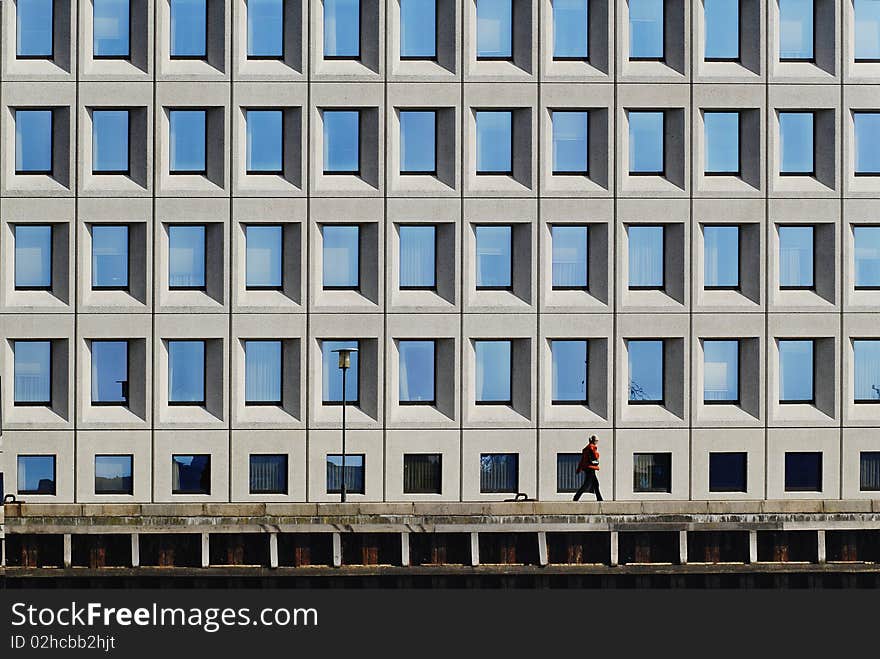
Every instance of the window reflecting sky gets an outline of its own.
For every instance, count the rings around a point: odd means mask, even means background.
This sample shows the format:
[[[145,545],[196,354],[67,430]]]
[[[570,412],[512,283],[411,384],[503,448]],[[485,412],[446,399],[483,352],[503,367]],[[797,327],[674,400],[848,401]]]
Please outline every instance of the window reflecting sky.
[[[402,340],[398,342],[399,362],[399,402],[432,402],[435,398],[435,389],[434,385],[435,373],[435,342],[431,340]]]
[[[814,17],[813,0],[778,0],[779,8],[779,19],[780,59],[812,59],[814,55],[814,27],[813,23]]]
[[[267,58],[282,57],[284,53],[283,33],[284,25],[284,0],[247,0],[247,57]]]
[[[207,33],[207,0],[169,0],[170,8],[170,56],[175,57],[189,57],[200,58],[206,56]]]
[[[53,53],[53,0],[17,0],[16,5],[16,53],[18,57],[44,58],[51,57]]]
[[[587,402],[587,340],[565,340],[553,339],[551,343],[552,369],[552,401],[557,402]]]
[[[168,380],[169,402],[198,404],[205,402],[205,342],[200,340],[173,340],[168,342]]]
[[[324,110],[322,114],[323,122],[323,152],[324,172],[333,172],[350,173],[359,171],[359,112],[355,110]]]
[[[52,225],[20,225],[15,225],[15,288],[50,288],[52,284]]]
[[[92,287],[127,287],[129,282],[128,277],[128,252],[129,228],[125,225],[112,225],[94,224],[91,229],[92,247]]]
[[[552,120],[553,173],[588,173],[588,111],[553,111]]]
[[[813,398],[814,354],[814,345],[812,340],[778,340],[780,384],[779,400],[783,402],[811,402]]]
[[[322,348],[322,401],[327,402],[342,402],[342,370],[338,365],[338,353],[332,351],[345,348],[359,350],[358,340],[323,340],[321,344]],[[359,393],[359,352],[351,352],[350,357],[350,367],[346,371],[346,387],[345,398],[347,402],[358,401]]]
[[[589,58],[589,25],[588,18],[589,0],[553,0],[552,4],[553,14],[553,58]]]
[[[129,112],[125,110],[92,110],[93,136],[93,172],[97,173],[108,172],[127,172],[129,168]]]
[[[170,172],[193,173],[200,173],[206,171],[206,110],[170,110],[169,115]]]
[[[629,0],[629,55],[631,59],[662,59],[664,55],[664,0]]]
[[[476,30],[476,46],[478,58],[508,58],[512,56],[512,0],[476,0],[477,25]]]
[[[709,59],[739,59],[739,0],[703,0],[705,27],[705,43],[704,58]]]
[[[511,399],[511,350],[512,346],[510,340],[476,340],[474,344],[475,354],[476,402],[485,402],[508,403]]]
[[[487,288],[504,288],[512,286],[512,227],[508,225],[482,225],[475,227],[476,243],[476,286]]]
[[[52,135],[53,119],[52,110],[15,110],[15,168],[18,173],[52,173]]]
[[[246,114],[247,134],[247,171],[255,173],[281,173],[283,169],[283,114],[281,110],[248,110]]]
[[[704,286],[730,288],[739,286],[739,227],[728,225],[705,225],[703,229],[704,249]]]
[[[476,147],[477,173],[508,173],[512,171],[512,113],[508,111],[476,111]]]
[[[410,111],[399,112],[400,126],[400,169],[402,173],[434,172],[436,168],[435,155],[435,133],[436,113],[432,111]]]
[[[629,248],[628,254],[629,288],[662,288],[664,284],[664,227],[655,225],[630,225],[627,230]]]
[[[93,52],[96,57],[128,57],[130,50],[129,37],[130,33],[129,0],[93,0]]]
[[[322,226],[323,246],[323,287],[328,288],[357,288],[359,284],[359,225],[329,225]]]
[[[246,287],[255,287],[277,288],[282,286],[282,247],[283,231],[281,225],[248,225],[245,230],[246,234]]]
[[[323,23],[324,57],[355,58],[360,57],[360,5],[359,0],[323,0],[324,18]]]
[[[779,112],[780,141],[780,172],[792,174],[812,174],[814,167],[814,115],[809,112]]]
[[[400,58],[432,58],[436,56],[436,7],[435,0],[400,0]]]
[[[735,401],[739,399],[738,371],[739,367],[739,342],[735,340],[703,340],[704,362],[704,401]]]
[[[664,363],[663,340],[627,340],[627,345],[629,368],[629,401],[662,402],[664,397]]]
[[[657,174],[664,172],[664,113],[660,111],[632,111],[628,113],[629,133],[629,164],[631,173]]]
[[[705,173],[739,173],[740,168],[739,149],[739,123],[740,117],[738,112],[705,112],[703,116],[705,132]]]

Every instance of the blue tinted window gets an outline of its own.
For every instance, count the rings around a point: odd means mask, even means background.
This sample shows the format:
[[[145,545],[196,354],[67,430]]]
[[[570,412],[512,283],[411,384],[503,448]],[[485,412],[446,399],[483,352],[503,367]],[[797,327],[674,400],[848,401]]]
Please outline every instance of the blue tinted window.
[[[741,452],[709,452],[709,492],[747,492],[747,453]]]
[[[518,454],[512,453],[505,454],[480,454],[480,493],[518,493]]]
[[[705,112],[703,117],[705,130],[705,174],[739,174],[740,168],[739,123],[740,117],[738,112]]]
[[[211,456],[206,454],[199,455],[172,455],[172,494],[210,494],[211,484]]]
[[[628,111],[629,131],[629,170],[631,174],[662,174],[665,168],[664,151],[664,113],[660,111]]]
[[[205,342],[200,340],[170,340],[168,344],[168,381],[169,403],[186,404],[203,404],[205,400]]]
[[[628,230],[628,241],[629,245],[628,254],[629,288],[633,289],[644,288],[662,288],[664,284],[664,265],[665,261],[664,236],[664,227],[653,225],[629,225]]]
[[[130,11],[129,0],[93,0],[94,17],[93,26],[93,53],[95,58],[104,57],[112,58],[119,57],[128,57],[130,53],[129,39],[130,35]]]
[[[206,268],[205,237],[206,230],[204,225],[170,225],[168,229],[169,241],[169,288],[203,288],[206,284],[205,274]]]
[[[93,404],[125,404],[128,399],[128,342],[117,340],[92,340],[91,345],[91,400]]]
[[[552,252],[552,288],[572,288],[585,289],[588,285],[588,227],[575,225],[552,225],[551,230]]]
[[[476,154],[477,162],[476,169],[477,173],[498,173],[509,174],[512,170],[512,113],[508,111],[476,111]]]
[[[812,402],[814,398],[813,384],[814,370],[814,345],[812,340],[778,340],[780,385],[779,398],[780,402]]]
[[[343,349],[358,350],[359,344],[357,340],[323,340],[322,345],[322,402],[327,403],[340,403],[342,399],[342,381],[343,371],[339,367],[338,350]],[[350,357],[350,368],[346,369],[345,398],[347,402],[357,402],[359,398],[359,352],[351,352]]]
[[[247,225],[246,230],[246,288],[280,288],[282,284],[282,245],[283,231],[280,225]]]
[[[360,0],[323,0],[324,10],[324,25],[323,29],[324,53],[325,58],[358,58],[360,54]]]
[[[14,404],[28,404],[47,405],[51,404],[51,341],[45,340],[29,341],[18,340],[14,342]]]
[[[17,33],[16,55],[20,58],[51,58],[53,54],[53,0],[19,0],[16,3]]]
[[[92,243],[92,288],[127,288],[129,283],[129,258],[128,254],[129,228],[124,225],[93,225],[91,229]]]
[[[324,225],[322,229],[323,241],[323,288],[343,288],[356,289],[359,285],[359,249],[360,245],[359,226],[355,225]]]
[[[640,402],[657,403],[662,403],[664,399],[664,348],[662,340],[628,340],[627,344],[629,367],[629,392],[628,399],[630,403]]]
[[[508,225],[483,225],[475,227],[476,241],[476,288],[509,288],[512,284],[512,227]]]
[[[855,19],[854,30],[854,38],[855,60],[880,60],[880,0],[854,0]]]
[[[780,174],[812,174],[814,170],[814,115],[810,112],[779,112],[780,141]]]
[[[586,174],[588,170],[588,135],[589,113],[585,111],[552,111],[553,173],[573,173]]]
[[[779,29],[780,49],[779,56],[781,60],[811,60],[814,56],[814,13],[813,0],[779,0]]]
[[[249,488],[250,494],[287,494],[288,486],[288,456],[283,454],[252,454],[249,458]]]
[[[170,173],[204,173],[206,169],[206,110],[171,110],[169,114],[170,168]]]
[[[435,153],[435,134],[436,113],[432,111],[401,111],[399,115],[400,121],[400,173],[421,173],[428,172],[432,173],[436,170]]]
[[[475,355],[476,403],[509,403],[511,399],[512,368],[511,357],[512,345],[510,340],[478,340],[474,343]]]
[[[133,494],[133,455],[95,455],[95,494]]]
[[[880,340],[853,340],[854,362],[854,399],[858,402],[870,401],[875,402],[880,402]]]
[[[629,37],[630,59],[664,59],[664,0],[629,0]]]
[[[880,287],[880,226],[861,226],[853,228],[854,238],[855,287]]]
[[[633,492],[671,492],[671,453],[633,453]]]
[[[345,456],[327,454],[327,494],[341,493],[343,480],[343,456],[344,460],[345,488],[347,493],[363,494],[365,486],[365,457],[361,454],[346,454]]]
[[[170,8],[170,57],[175,58],[202,58],[206,56],[207,30],[207,0],[169,0]]]
[[[403,225],[399,227],[400,251],[400,261],[399,284],[401,288],[429,288],[433,289],[436,285],[436,227],[429,225]]]
[[[399,356],[399,402],[404,403],[433,403],[435,399],[435,344],[433,340],[402,340],[398,342]]]
[[[247,173],[281,173],[283,169],[283,134],[282,130],[283,120],[282,110],[248,110],[246,114],[247,132]]]
[[[512,54],[512,0],[476,0],[477,17],[476,40],[477,58],[510,58]]]
[[[822,452],[785,452],[785,491],[811,491],[820,492],[822,488]]]
[[[780,249],[779,276],[779,284],[781,288],[812,288],[814,284],[814,228],[810,226],[799,226],[783,225],[778,228]]]
[[[739,382],[738,378],[739,358],[739,342],[735,340],[704,340],[703,344],[704,358],[704,401],[708,403],[717,402],[735,402],[739,400]]]
[[[17,474],[18,478],[17,489],[19,494],[37,494],[52,495],[56,494],[56,457],[51,455],[19,455],[17,459]]]
[[[281,381],[282,369],[282,344],[280,340],[247,340],[245,344],[245,404],[280,404],[282,397],[282,385]]]
[[[322,114],[323,120],[323,159],[324,173],[356,173],[360,170],[359,159],[359,112],[355,110],[324,110]]]
[[[282,58],[284,53],[284,0],[247,0],[247,57],[252,58]]]
[[[703,230],[704,246],[704,288],[739,288],[739,227],[726,225],[706,225]]]
[[[589,4],[588,0],[553,0],[552,4],[553,12],[553,58],[558,59],[587,59],[589,55],[588,39],[589,31],[588,8]]]
[[[93,136],[93,161],[92,165],[93,173],[127,173],[129,169],[129,112],[125,110],[92,110]]]
[[[436,0],[400,0],[400,58],[405,59],[429,59],[436,57]]]
[[[52,285],[52,227],[48,225],[16,225],[14,229],[15,233],[15,288],[20,289],[49,289]]]
[[[705,47],[704,56],[706,60],[734,60],[739,58],[739,0],[703,0],[705,25]]]
[[[551,340],[552,366],[552,399],[554,403],[587,403],[587,381],[588,365],[587,340]]]
[[[880,113],[872,112],[859,112],[854,114],[855,150],[855,174],[869,174],[873,175],[880,174],[880,124]]]
[[[52,110],[15,110],[15,163],[16,173],[52,173],[52,158],[53,142],[52,138],[53,122]]]

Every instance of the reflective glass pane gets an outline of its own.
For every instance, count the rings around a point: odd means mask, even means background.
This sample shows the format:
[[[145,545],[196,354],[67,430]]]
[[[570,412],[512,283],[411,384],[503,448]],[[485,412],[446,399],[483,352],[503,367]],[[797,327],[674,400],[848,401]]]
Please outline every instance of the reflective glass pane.
[[[664,0],[629,0],[629,59],[662,59],[664,55]]]
[[[93,28],[93,52],[95,57],[128,57],[130,53],[129,35],[130,36],[129,0],[93,0],[94,17]]]
[[[323,340],[322,345],[322,402],[327,403],[338,403],[342,401],[342,382],[343,370],[339,368],[338,350],[343,349],[357,350],[359,346],[358,340]],[[350,368],[346,369],[345,398],[347,402],[357,402],[359,397],[359,352],[351,352],[350,357]]]
[[[359,112],[347,110],[324,110],[322,114],[323,120],[323,164],[325,173],[339,172],[344,173],[359,172]]]
[[[247,173],[281,173],[283,169],[283,115],[281,110],[248,110],[246,115],[247,131]]]
[[[480,454],[480,493],[514,493],[518,491],[518,454],[511,453],[507,454]]]
[[[780,174],[812,174],[814,170],[814,115],[809,112],[779,112],[780,141]]]
[[[401,288],[434,288],[436,284],[435,274],[436,270],[435,254],[436,236],[436,228],[431,225],[404,225],[399,227],[400,253],[400,261],[399,284]]]
[[[478,58],[508,58],[512,56],[512,0],[476,0],[477,9],[476,46]]]
[[[56,456],[42,455],[19,455],[17,459],[17,475],[18,479],[17,488],[19,494],[39,494],[52,495],[56,494]]]
[[[814,346],[812,340],[778,340],[780,379],[780,389],[779,396],[780,402],[812,402],[814,395],[813,385],[814,369]]]
[[[206,284],[205,274],[206,266],[205,237],[206,230],[205,225],[170,225],[168,229],[169,241],[169,288],[203,288]]]
[[[859,401],[865,401],[880,402],[880,340],[853,340],[854,358],[854,400]]]
[[[282,344],[280,340],[247,340],[245,344],[245,404],[264,403],[280,404],[282,397],[282,385],[281,381],[282,363]]]
[[[481,288],[509,288],[512,284],[512,227],[508,225],[483,225],[475,227],[476,241],[476,287]]]
[[[585,111],[553,111],[552,116],[553,173],[587,173],[589,157],[588,150],[588,139],[589,113]]]
[[[633,453],[633,492],[671,492],[671,453]]]
[[[400,0],[400,57],[404,59],[409,58],[434,58],[436,54],[436,0]]]
[[[716,59],[729,60],[739,58],[739,0],[703,0],[705,25],[705,44],[704,57],[708,60]]]
[[[664,227],[652,225],[630,225],[627,230],[628,238],[628,256],[629,288],[662,288],[664,284]]]
[[[246,288],[280,288],[282,284],[282,247],[283,231],[280,225],[247,225],[246,230]]]
[[[629,155],[630,173],[639,174],[656,174],[664,172],[664,113],[660,111],[628,111],[629,131]]]
[[[182,58],[201,58],[206,56],[207,30],[207,0],[169,0],[170,10],[170,56]]]
[[[814,228],[810,226],[800,226],[780,225],[778,230],[780,249],[779,278],[779,285],[783,288],[810,288],[814,286]]]
[[[743,452],[709,452],[709,492],[747,492],[747,454]]]
[[[16,30],[17,34],[16,49],[16,55],[21,58],[51,58],[53,54],[53,0],[16,0]]]
[[[861,226],[853,228],[854,238],[855,287],[880,287],[880,226]]]
[[[814,55],[814,13],[813,0],[778,0],[779,6],[779,28],[780,50],[779,56],[781,60],[811,60]]]
[[[93,139],[92,148],[92,165],[93,173],[116,173],[129,171],[129,112],[125,110],[92,110]]]
[[[855,19],[854,24],[854,40],[855,60],[875,60],[880,59],[880,0],[854,0]]]
[[[431,340],[402,340],[398,342],[399,360],[399,401],[403,403],[424,402],[433,402],[435,398],[435,342]]]
[[[133,455],[95,455],[95,494],[133,494]]]
[[[206,454],[200,455],[172,455],[172,494],[210,494],[211,484],[211,456]]]
[[[589,0],[553,0],[552,4],[553,14],[553,57],[559,59],[587,59],[589,55],[589,25],[588,14]]]
[[[249,482],[251,494],[286,494],[288,487],[288,456],[281,454],[267,454],[263,455],[253,454],[249,458]]]
[[[128,342],[113,340],[92,340],[91,345],[91,397],[92,403],[126,403],[128,398]]]
[[[510,173],[512,169],[512,113],[508,111],[476,111],[476,156],[477,160],[476,169],[477,173]]]
[[[509,403],[511,399],[511,342],[507,340],[478,340],[474,342],[476,378],[476,402],[495,403]]]
[[[281,58],[284,54],[284,0],[247,0],[247,55],[251,58]]]
[[[822,452],[785,452],[785,491],[809,491],[820,492],[822,488]]]
[[[324,10],[323,38],[324,44],[324,56],[328,58],[356,58],[360,56],[360,0],[323,0]]]
[[[14,400],[16,404],[51,404],[51,341],[14,341]]]
[[[442,479],[442,454],[403,454],[403,493],[408,494],[440,494]]]
[[[343,480],[343,471],[345,478],[345,488],[347,493],[363,494],[365,486],[365,455],[352,454],[340,455],[327,454],[327,494],[341,493]]]
[[[739,284],[739,227],[726,225],[706,225],[703,230],[704,248],[704,287],[709,288],[737,288]]]
[[[705,174],[724,174],[739,173],[740,168],[739,123],[739,112],[704,112],[705,142]]]
[[[23,289],[31,288],[48,289],[52,287],[52,227],[48,225],[15,225],[15,287]]]
[[[859,112],[853,114],[855,138],[855,173],[860,174],[880,174],[880,113],[870,112]]]
[[[661,403],[664,398],[664,348],[662,340],[628,340],[627,344],[629,367],[629,402],[643,402]]]
[[[52,173],[52,158],[53,142],[52,138],[53,122],[52,110],[15,110],[15,168],[17,173]]]
[[[322,229],[323,241],[323,288],[349,288],[356,289],[359,285],[359,225],[324,225]]]
[[[552,402],[574,402],[583,403],[587,401],[588,348],[586,340],[551,340],[552,366]]]
[[[436,113],[432,111],[401,111],[399,115],[400,121],[400,172],[405,173],[434,172],[436,168],[435,155],[435,131]]]
[[[739,357],[739,342],[735,340],[704,340],[703,344],[704,358],[704,402],[733,402],[739,400],[739,383],[738,379]]]
[[[206,112],[202,110],[171,110],[169,114],[170,168],[171,173],[204,173],[206,169]]]
[[[552,225],[551,230],[552,252],[552,287],[557,288],[586,288],[588,284],[588,238],[589,234],[587,226],[567,225]]]
[[[129,283],[128,272],[128,254],[129,228],[125,225],[96,225],[91,226],[92,248],[92,288],[127,288]]]
[[[173,340],[168,342],[168,379],[169,403],[205,403],[205,342],[198,340]]]

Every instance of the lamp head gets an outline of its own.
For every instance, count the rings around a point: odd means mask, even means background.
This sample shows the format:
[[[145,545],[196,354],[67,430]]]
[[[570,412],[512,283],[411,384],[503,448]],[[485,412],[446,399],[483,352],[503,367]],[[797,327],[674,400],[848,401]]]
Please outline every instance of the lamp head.
[[[338,353],[338,368],[343,369],[350,368],[351,364],[351,353],[359,351],[355,348],[343,348],[332,351]]]

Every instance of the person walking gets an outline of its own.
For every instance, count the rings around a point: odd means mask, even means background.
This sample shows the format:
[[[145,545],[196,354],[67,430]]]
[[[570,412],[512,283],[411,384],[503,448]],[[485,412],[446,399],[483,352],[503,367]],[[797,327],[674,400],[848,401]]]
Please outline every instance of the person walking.
[[[594,435],[592,435],[583,450],[581,459],[576,470],[576,473],[584,472],[584,479],[583,483],[574,496],[573,501],[578,501],[584,492],[590,492],[595,494],[597,501],[603,501],[600,491],[597,475],[599,468],[598,438]]]

